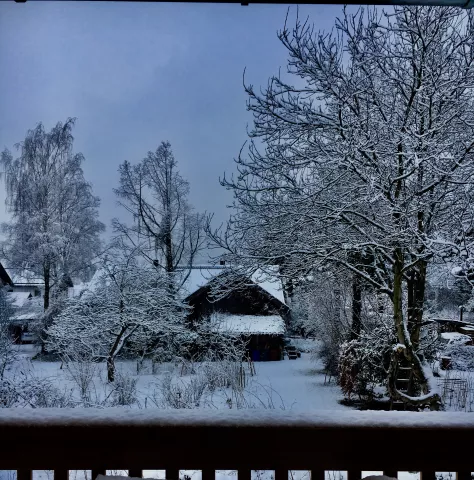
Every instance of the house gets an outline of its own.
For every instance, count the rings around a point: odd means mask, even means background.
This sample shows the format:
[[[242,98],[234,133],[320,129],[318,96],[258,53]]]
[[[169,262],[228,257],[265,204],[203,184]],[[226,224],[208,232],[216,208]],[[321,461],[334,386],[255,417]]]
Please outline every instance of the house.
[[[10,286],[12,285],[12,281],[10,277],[5,269],[1,263],[0,264],[0,287],[6,286]]]
[[[32,343],[37,338],[31,332],[31,325],[39,319],[43,313],[42,302],[42,295],[44,288],[44,282],[31,272],[24,270],[18,270],[4,267],[0,262],[0,285],[6,289],[7,297],[13,308],[13,314],[10,318],[9,331],[17,343]]]
[[[184,286],[185,296],[184,300],[192,309],[188,316],[191,325],[209,318],[213,329],[245,339],[248,343],[249,354],[253,360],[280,360],[289,312],[289,308],[285,304],[281,282],[261,272],[254,274],[250,279],[234,272],[228,267],[222,265],[217,267],[203,266],[192,267]]]

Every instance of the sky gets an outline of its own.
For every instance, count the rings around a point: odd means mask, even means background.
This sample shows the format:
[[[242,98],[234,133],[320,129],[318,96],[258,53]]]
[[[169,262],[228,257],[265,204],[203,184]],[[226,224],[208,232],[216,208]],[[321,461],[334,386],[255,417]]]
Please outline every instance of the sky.
[[[191,183],[190,201],[197,211],[214,213],[216,226],[227,219],[233,195],[219,185],[219,178],[234,171],[233,161],[247,137],[246,132],[253,119],[246,109],[246,97],[243,87],[243,73],[246,68],[246,81],[257,87],[264,86],[270,76],[286,69],[287,53],[277,37],[277,31],[283,27],[288,7],[281,5],[269,5],[97,2],[38,2],[29,0],[25,3],[0,2],[0,149],[13,149],[14,144],[24,139],[27,130],[42,122],[48,130],[59,121],[77,116],[74,132],[76,152],[82,152],[86,159],[83,166],[86,177],[101,200],[100,216],[110,233],[110,219],[123,216],[113,192],[118,183],[118,167],[125,159],[135,164],[164,140],[170,141],[182,175]],[[299,7],[300,18],[308,16],[318,29],[330,29],[343,7],[335,5],[308,5]],[[5,187],[0,181],[0,222],[9,219],[4,207]],[[297,9],[294,5],[290,10],[290,26],[295,19]]]

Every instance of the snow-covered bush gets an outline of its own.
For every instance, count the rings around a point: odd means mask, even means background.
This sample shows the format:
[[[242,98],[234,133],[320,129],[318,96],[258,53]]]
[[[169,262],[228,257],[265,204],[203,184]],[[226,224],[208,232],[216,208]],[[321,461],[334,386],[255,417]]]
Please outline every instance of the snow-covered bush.
[[[138,399],[137,396],[137,390],[136,386],[139,378],[133,378],[132,376],[128,375],[123,372],[118,372],[114,384],[114,388],[111,395],[111,402],[112,406],[130,406],[136,403]]]
[[[152,400],[159,408],[188,409],[195,408],[200,406],[200,402],[207,385],[206,378],[202,375],[198,375],[194,377],[188,382],[174,378],[170,373],[166,373],[157,388],[152,395]]]
[[[0,383],[0,407],[20,407],[43,408],[62,408],[75,407],[76,405],[72,397],[72,392],[66,388],[62,389],[58,388],[54,383],[54,379],[50,378],[40,378],[30,374],[22,374],[21,379],[8,379],[4,378]]]
[[[451,359],[451,368],[455,370],[466,371],[474,371],[474,346],[468,346],[454,342],[449,344],[442,355],[449,356]]]
[[[390,359],[391,347],[397,343],[394,330],[383,324],[370,330],[364,330],[358,339],[343,343],[340,350],[338,366],[339,381],[342,390],[345,396],[350,399],[352,395],[357,395],[359,398],[369,400],[374,397],[375,386],[385,385]]]
[[[94,386],[94,379],[98,377],[98,364],[88,359],[80,359],[78,358],[74,360],[65,362],[69,377],[74,383],[78,389],[81,400],[84,406],[90,406],[92,402],[92,390]]]

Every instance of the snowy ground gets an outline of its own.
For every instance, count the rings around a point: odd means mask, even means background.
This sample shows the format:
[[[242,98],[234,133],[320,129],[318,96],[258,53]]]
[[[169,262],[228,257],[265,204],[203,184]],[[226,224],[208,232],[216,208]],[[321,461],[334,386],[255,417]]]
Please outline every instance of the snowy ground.
[[[300,359],[275,362],[262,362],[254,363],[256,376],[251,376],[246,365],[246,389],[249,393],[249,400],[252,408],[271,408],[300,411],[305,410],[329,410],[348,409],[339,403],[342,398],[340,390],[335,384],[334,379],[329,383],[322,371],[322,364],[311,362],[309,353],[303,353]],[[178,384],[189,382],[192,377],[178,365],[167,364],[159,365],[153,376],[151,372],[151,365],[147,363],[137,376],[137,361],[122,361],[117,363],[117,372],[137,380],[137,392],[138,402],[135,408],[156,408],[156,398],[164,377],[169,373]],[[59,362],[31,361],[36,352],[36,348],[25,344],[21,349],[19,361],[9,372],[11,376],[22,376],[26,372],[37,377],[50,379],[61,390],[77,389],[69,371]],[[108,387],[105,381],[105,364],[96,364],[95,380],[91,389],[92,397],[100,400],[108,395]],[[217,390],[207,402],[201,402],[201,407],[218,408],[222,407],[229,408],[229,404],[225,401],[229,395],[228,391]]]
[[[301,358],[294,360],[286,360],[279,362],[263,362],[255,364],[256,375],[247,377],[246,388],[250,393],[254,408],[278,408],[295,411],[348,409],[339,403],[342,398],[339,388],[333,382],[329,383],[322,372],[322,364],[311,362],[309,353],[303,353]],[[146,365],[137,375],[137,363],[133,361],[124,361],[117,363],[119,372],[137,380],[137,392],[138,402],[134,408],[156,408],[152,398],[159,384],[168,373],[172,374],[175,381],[187,383],[192,377],[179,366],[170,364],[160,365],[155,375],[151,374],[151,365]],[[31,361],[37,350],[32,346],[22,346],[19,352],[19,358],[14,368],[8,374],[13,375],[32,375],[43,378],[48,378],[60,388],[65,390],[77,388],[67,369],[58,362]],[[97,399],[101,400],[108,394],[104,365],[98,364],[95,373],[97,377],[94,381],[93,392]],[[224,401],[229,391],[215,392],[211,403],[204,404],[203,408],[229,408],[229,404]],[[253,471],[251,480],[273,480],[273,471]],[[70,480],[91,480],[90,471],[70,471]],[[310,472],[298,471],[290,471],[288,480],[310,480]],[[216,480],[237,480],[237,472],[221,471],[216,473]],[[52,471],[34,471],[34,480],[53,480]],[[399,472],[399,479],[404,480],[420,480],[419,472]],[[181,471],[180,477],[184,480],[186,475],[192,480],[201,480],[201,471]],[[346,472],[326,472],[326,480],[346,480]],[[144,477],[164,479],[164,471],[144,471]],[[0,471],[0,480],[15,480],[15,472]],[[126,475],[128,471],[108,471],[108,475]],[[451,480],[454,476],[446,473],[438,476],[444,480]],[[380,472],[363,472],[364,476],[382,473]]]

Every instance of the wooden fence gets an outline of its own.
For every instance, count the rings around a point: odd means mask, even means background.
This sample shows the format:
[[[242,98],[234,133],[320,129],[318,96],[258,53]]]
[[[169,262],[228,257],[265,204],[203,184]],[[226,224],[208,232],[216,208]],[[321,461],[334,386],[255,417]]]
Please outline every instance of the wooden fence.
[[[68,480],[68,470],[92,470],[93,479],[107,469],[128,469],[131,476],[141,476],[142,470],[166,470],[166,479],[178,480],[180,470],[202,470],[202,480],[214,480],[215,470],[238,470],[238,480],[250,480],[252,470],[274,470],[275,480],[288,480],[288,470],[309,470],[313,480],[324,480],[324,471],[348,471],[348,480],[360,480],[362,471],[383,471],[394,477],[398,471],[421,471],[423,480],[433,480],[436,472],[456,472],[459,480],[469,480],[474,467],[474,414],[438,412],[375,412],[343,411],[304,413],[264,410],[215,410],[211,411],[94,409],[0,409],[0,470],[18,470],[18,480],[31,480],[32,470],[54,470],[54,480]]]

